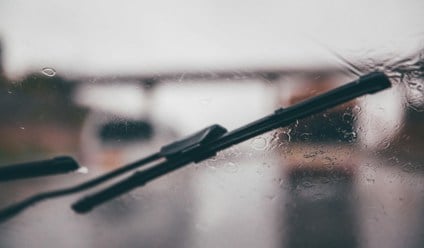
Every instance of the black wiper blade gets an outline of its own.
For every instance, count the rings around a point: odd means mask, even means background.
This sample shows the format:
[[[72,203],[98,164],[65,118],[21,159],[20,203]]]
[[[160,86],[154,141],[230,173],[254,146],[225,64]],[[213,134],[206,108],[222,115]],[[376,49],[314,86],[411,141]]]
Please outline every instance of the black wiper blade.
[[[371,94],[390,87],[391,83],[386,75],[380,72],[374,72],[361,77],[357,80],[337,88],[284,109],[279,109],[272,114],[249,124],[234,130],[201,145],[193,147],[184,152],[172,157],[166,161],[151,167],[143,171],[138,171],[129,177],[99,192],[83,198],[72,205],[72,208],[79,213],[84,213],[103,203],[120,195],[128,192],[137,187],[141,186],[154,179],[184,166],[193,162],[198,162],[208,158],[216,154],[217,152],[256,136],[280,127],[285,126],[297,120],[322,111],[366,94]]]
[[[56,157],[52,159],[28,162],[4,166],[0,166],[0,182],[32,178],[37,177],[55,175],[59,174],[68,173],[77,170],[79,167],[78,163],[70,157],[66,156],[62,156],[60,157]]]

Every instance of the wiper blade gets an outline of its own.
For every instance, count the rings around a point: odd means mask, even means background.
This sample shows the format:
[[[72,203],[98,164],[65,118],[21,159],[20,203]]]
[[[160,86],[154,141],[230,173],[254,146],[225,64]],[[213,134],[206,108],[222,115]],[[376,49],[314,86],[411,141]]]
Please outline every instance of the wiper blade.
[[[4,166],[0,166],[0,182],[32,178],[37,177],[55,175],[59,174],[68,173],[77,170],[79,167],[78,163],[70,157],[66,156],[62,156],[60,157],[56,157],[52,159],[36,161],[29,162],[10,165]]]
[[[72,205],[73,210],[79,213],[84,213],[89,211],[95,207],[135,188],[141,186],[154,179],[184,166],[193,162],[198,162],[213,156],[218,152],[222,150],[256,136],[280,127],[285,126],[297,120],[322,111],[348,101],[365,94],[371,94],[390,87],[391,83],[385,74],[380,72],[374,72],[361,77],[357,80],[337,88],[284,109],[279,109],[272,114],[256,121],[239,128],[216,137],[205,143],[191,147],[185,151],[181,151],[178,155],[171,157],[165,161],[149,168],[143,171],[137,171],[129,177],[115,184],[89,196],[82,198]]]

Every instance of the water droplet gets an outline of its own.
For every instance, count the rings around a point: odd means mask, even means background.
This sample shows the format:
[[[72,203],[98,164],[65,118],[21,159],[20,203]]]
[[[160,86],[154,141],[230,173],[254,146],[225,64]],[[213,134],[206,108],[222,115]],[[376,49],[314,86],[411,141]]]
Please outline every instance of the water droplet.
[[[310,139],[311,139],[312,135],[311,133],[302,133],[300,136],[301,140],[306,141]]]
[[[318,154],[315,152],[309,152],[311,153],[307,153],[302,156],[305,158],[312,158],[316,156]]]
[[[315,193],[313,196],[314,200],[322,200],[326,198],[326,195],[322,193]]]
[[[259,165],[256,169],[256,173],[261,176],[264,175],[265,170],[265,166],[263,165]]]
[[[390,141],[384,141],[381,146],[381,149],[385,149],[389,148],[391,144]]]
[[[324,184],[326,184],[330,183],[331,179],[330,181],[330,178],[326,177],[322,177],[321,179],[320,177],[320,182]]]
[[[227,148],[228,154],[228,156],[230,156],[234,158],[235,158],[239,157],[243,155],[242,151],[237,147],[232,147],[228,149]]]
[[[375,183],[375,179],[373,178],[366,178],[366,181],[371,184],[374,184]]]
[[[352,112],[356,114],[359,114],[361,111],[361,107],[357,105],[356,105],[352,108]]]
[[[206,163],[207,167],[213,170],[216,170],[217,168],[215,164],[207,163],[207,165]]]
[[[324,157],[322,161],[324,165],[328,165],[332,164],[333,160],[331,157],[325,156],[327,157]]]
[[[302,182],[302,186],[308,188],[315,186],[312,184],[314,183],[312,183],[309,181],[306,180]]]
[[[265,138],[261,137],[258,137],[252,140],[252,147],[256,150],[262,150],[266,149],[267,145],[267,140]]]
[[[75,172],[83,174],[87,174],[89,170],[88,169],[87,167],[81,167]]]
[[[356,132],[352,131],[354,132],[347,132],[344,134],[344,138],[350,140],[348,141],[352,141],[355,140],[357,136]]]
[[[279,178],[278,182],[281,187],[284,183],[284,180],[281,178]]]
[[[23,130],[26,128],[22,126],[21,125],[20,129]]]
[[[56,75],[56,71],[52,68],[46,67],[42,69],[42,74],[48,77],[52,77]]]
[[[349,113],[343,113],[342,118],[343,121],[347,122],[351,122],[353,120],[353,116]]]
[[[13,92],[11,90],[7,90],[8,94],[12,94]]]
[[[225,170],[228,172],[232,173],[236,173],[238,170],[238,166],[234,163],[232,162],[228,162],[225,167]]]
[[[214,162],[218,161],[218,156],[216,155],[214,156],[209,159],[209,160]]]

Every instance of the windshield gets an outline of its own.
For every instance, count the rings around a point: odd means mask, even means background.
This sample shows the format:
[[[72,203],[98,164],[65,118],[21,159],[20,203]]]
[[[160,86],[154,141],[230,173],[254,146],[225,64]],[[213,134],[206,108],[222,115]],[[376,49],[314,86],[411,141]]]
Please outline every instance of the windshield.
[[[387,74],[393,86],[385,91],[360,97],[313,115],[295,121],[230,147],[199,163],[192,163],[121,195],[84,214],[75,213],[70,206],[82,197],[107,187],[132,174],[111,180],[93,190],[39,203],[8,220],[0,223],[0,247],[7,247],[255,247],[423,247],[424,172],[422,151],[424,118],[423,5],[420,1],[386,1],[382,2],[352,1],[309,3],[301,1],[188,1],[184,2],[156,1],[103,2],[9,1],[0,2],[0,166],[52,158],[65,155],[73,157],[81,167],[75,172],[0,183],[0,209],[37,193],[71,186],[99,176],[159,151],[161,147],[213,124],[219,124],[231,131],[270,114],[353,81],[376,70]]]

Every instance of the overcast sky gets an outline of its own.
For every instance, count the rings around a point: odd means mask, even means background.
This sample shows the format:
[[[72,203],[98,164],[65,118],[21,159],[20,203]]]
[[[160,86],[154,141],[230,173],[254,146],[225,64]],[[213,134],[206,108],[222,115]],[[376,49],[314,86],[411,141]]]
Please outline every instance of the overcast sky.
[[[72,1],[42,0],[27,1],[21,0],[0,0],[0,36],[4,49],[4,64],[7,76],[14,77],[45,67],[52,67],[62,74],[87,75],[126,73],[130,74],[184,70],[192,70],[289,67],[334,63],[333,57],[324,47],[328,47],[353,60],[389,54],[408,53],[423,45],[424,31],[424,0],[381,0],[377,1],[359,0],[355,1],[253,0],[188,0],[184,1],[162,0],[150,1],[102,0],[88,1],[76,0]]]

